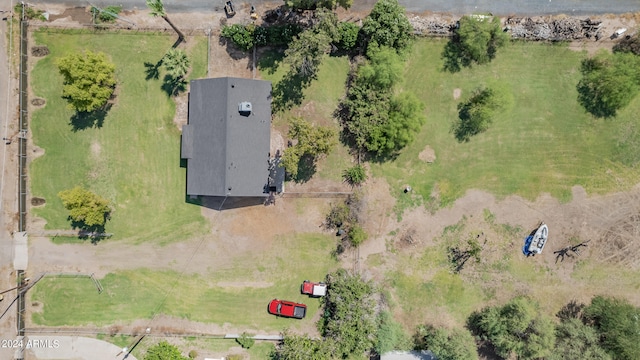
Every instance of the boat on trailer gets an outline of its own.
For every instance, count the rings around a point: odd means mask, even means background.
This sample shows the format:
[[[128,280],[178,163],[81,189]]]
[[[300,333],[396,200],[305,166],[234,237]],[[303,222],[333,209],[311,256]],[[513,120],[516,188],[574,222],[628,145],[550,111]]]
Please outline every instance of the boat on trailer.
[[[547,224],[541,223],[537,229],[528,236],[525,240],[525,244],[523,248],[523,254],[527,256],[534,256],[541,253],[547,241],[548,237],[548,229]]]

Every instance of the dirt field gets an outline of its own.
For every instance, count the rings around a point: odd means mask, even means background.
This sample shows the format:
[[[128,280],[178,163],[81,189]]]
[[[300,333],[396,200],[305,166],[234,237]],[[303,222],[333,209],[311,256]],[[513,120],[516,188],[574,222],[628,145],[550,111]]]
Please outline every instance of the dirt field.
[[[396,255],[389,251],[389,242],[398,242],[398,237],[390,233],[402,234],[412,228],[420,242],[412,246],[400,247],[400,253],[419,251],[433,242],[447,226],[455,224],[464,216],[481,219],[484,209],[489,209],[500,223],[506,223],[527,229],[544,220],[550,227],[552,240],[547,249],[552,250],[566,246],[572,238],[591,240],[588,250],[582,255],[598,262],[613,263],[635,270],[640,269],[640,185],[629,192],[589,197],[581,187],[573,187],[573,201],[563,204],[544,194],[532,203],[514,195],[500,200],[485,192],[472,190],[450,207],[432,214],[422,207],[407,211],[399,223],[392,212],[396,200],[390,193],[389,185],[383,179],[371,179],[364,187],[366,202],[364,226],[371,237],[360,248],[356,256],[344,256],[343,263],[346,268],[357,268],[372,279],[382,279],[386,270],[394,266]],[[211,234],[207,238],[215,241],[203,241],[199,238],[163,247],[106,242],[97,246],[86,244],[55,245],[47,238],[31,237],[29,257],[30,273],[65,272],[95,273],[98,278],[116,269],[133,269],[138,268],[183,270],[188,262],[190,271],[203,274],[228,265],[237,254],[268,248],[276,237],[293,232],[318,232],[331,199],[301,199],[281,198],[271,207],[257,206],[231,209],[220,212],[206,206],[202,207],[202,213],[211,223]],[[217,36],[223,14],[168,14],[176,25],[197,32],[212,31],[209,71],[211,77],[223,76],[254,77],[252,57],[231,49]],[[155,326],[174,330],[213,332],[242,332],[231,327],[197,323],[168,317],[158,317]],[[89,20],[84,10],[66,10],[61,6],[46,9],[54,15],[51,19],[54,23],[76,26]],[[534,261],[554,267],[558,277],[567,287],[571,286],[572,261],[556,264],[553,251],[546,252]],[[314,179],[307,184],[289,186],[287,191],[349,191],[345,184]],[[169,28],[161,19],[151,18],[145,10],[122,14],[140,28]],[[620,18],[603,17],[608,30],[623,27],[634,28],[637,20],[632,17]],[[573,49],[593,52],[601,48],[610,48],[613,43],[606,39],[599,42],[578,42],[571,45]],[[379,253],[387,260],[382,267],[366,267],[367,258]],[[175,118],[178,125],[186,119],[186,100],[182,98]],[[3,203],[15,204],[15,192],[4,190]],[[30,230],[37,231],[43,227],[42,220],[30,218]],[[233,22],[248,22],[248,11],[239,11]],[[122,326],[122,330],[143,326],[141,322]],[[342,17],[360,17],[364,15],[341,12]],[[640,294],[628,300],[640,306]],[[14,176],[15,165],[8,165],[8,175]],[[511,251],[517,251],[521,243],[514,241]],[[586,302],[591,295],[585,294],[577,299]],[[7,229],[15,229],[16,223],[7,223]],[[201,254],[215,254],[215,262],[206,256]],[[432,157],[431,152],[425,153],[425,162]],[[15,158],[15,153],[10,153],[6,158]],[[619,291],[612,287],[611,295]],[[192,255],[195,247],[199,254]],[[4,217],[11,220],[10,213]]]

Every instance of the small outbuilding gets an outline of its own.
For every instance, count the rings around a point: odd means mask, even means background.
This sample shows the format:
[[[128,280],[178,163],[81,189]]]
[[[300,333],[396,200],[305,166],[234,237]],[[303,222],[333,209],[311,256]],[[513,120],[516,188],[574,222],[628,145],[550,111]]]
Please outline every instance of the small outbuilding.
[[[186,194],[190,196],[268,197],[270,177],[270,161],[271,83],[267,81],[227,77],[205,79],[193,80],[190,84],[188,111],[188,122],[182,130],[181,158],[186,160],[187,174]]]

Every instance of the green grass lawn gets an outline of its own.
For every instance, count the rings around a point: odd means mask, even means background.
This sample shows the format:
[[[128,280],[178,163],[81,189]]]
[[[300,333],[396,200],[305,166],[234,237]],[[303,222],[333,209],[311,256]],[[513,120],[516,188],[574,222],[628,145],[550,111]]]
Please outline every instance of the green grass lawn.
[[[446,41],[441,39],[419,39],[415,44],[406,66],[404,88],[416,93],[425,103],[427,120],[416,140],[393,161],[372,165],[374,175],[385,177],[399,196],[404,184],[410,184],[421,200],[400,202],[400,208],[423,202],[437,207],[450,204],[471,188],[487,190],[499,196],[518,194],[528,199],[533,199],[545,191],[564,201],[571,199],[571,187],[576,184],[585,187],[588,193],[602,193],[630,188],[637,182],[640,168],[631,168],[618,161],[619,155],[617,145],[623,126],[631,121],[637,125],[637,114],[640,109],[640,99],[635,101],[614,119],[594,119],[578,105],[576,85],[580,78],[579,65],[586,54],[569,50],[566,46],[531,42],[516,42],[498,52],[497,58],[487,65],[473,67],[454,74],[442,71],[441,53]],[[451,130],[452,124],[457,117],[456,105],[467,98],[474,89],[482,85],[502,88],[512,95],[513,104],[497,115],[487,132],[473,137],[469,143],[458,143]],[[428,145],[434,149],[438,159],[432,165],[418,160],[418,155]],[[462,97],[455,101],[452,92],[457,88],[462,89]]]
[[[153,34],[104,33],[99,35],[94,33],[54,32],[38,31],[34,33],[35,43],[47,45],[52,53],[37,63],[31,73],[31,87],[34,95],[46,99],[46,106],[32,113],[31,128],[35,145],[44,149],[45,154],[32,162],[30,169],[31,195],[46,198],[46,206],[34,209],[34,214],[47,220],[47,229],[68,229],[67,213],[56,194],[62,190],[81,185],[112,201],[114,210],[105,230],[114,234],[114,238],[141,241],[152,240],[164,243],[179,240],[204,231],[205,223],[198,207],[185,202],[185,170],[180,167],[180,132],[172,121],[175,111],[175,104],[161,89],[162,78],[146,80],[145,62],[155,64],[172,45],[173,37]],[[56,58],[85,49],[105,52],[116,65],[116,103],[107,114],[102,127],[74,131],[70,121],[73,112],[61,97],[62,80],[55,65]],[[203,76],[206,71],[206,37],[189,40],[197,43],[189,50],[193,67],[192,76]]]
[[[279,239],[268,251],[246,254],[235,259],[232,267],[216,271],[202,276],[190,274],[183,275],[174,271],[153,271],[146,269],[138,269],[134,271],[115,271],[100,280],[104,290],[103,294],[98,294],[92,281],[87,278],[45,278],[38,283],[31,294],[31,300],[44,303],[42,311],[33,313],[33,321],[38,324],[52,326],[93,324],[98,326],[144,318],[151,319],[157,312],[196,321],[220,324],[230,323],[237,327],[265,331],[278,331],[288,327],[295,328],[311,324],[319,306],[319,300],[300,295],[300,284],[303,279],[320,280],[337,265],[330,254],[335,244],[335,237],[328,235],[308,234]],[[268,314],[265,307],[272,298],[278,298],[301,302],[308,305],[308,316],[302,321],[280,318]],[[261,286],[250,285],[257,282],[265,285]],[[238,282],[238,286],[228,284]],[[69,308],[68,303],[76,304]]]

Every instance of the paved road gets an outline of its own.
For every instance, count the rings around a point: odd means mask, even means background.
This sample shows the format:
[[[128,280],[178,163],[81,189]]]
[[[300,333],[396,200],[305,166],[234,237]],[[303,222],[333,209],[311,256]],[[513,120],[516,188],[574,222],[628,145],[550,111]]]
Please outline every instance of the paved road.
[[[32,354],[39,360],[59,359],[72,360],[120,360],[124,359],[131,360],[137,359],[132,355],[125,356],[117,346],[107,342],[91,338],[68,336],[32,336],[25,339],[25,344],[31,344],[30,350],[26,350],[27,355]],[[119,352],[120,356],[116,356]]]
[[[13,270],[13,241],[10,232],[14,230],[11,220],[16,211],[16,176],[15,159],[8,152],[12,147],[17,148],[17,141],[10,145],[5,145],[4,141],[0,139],[0,292],[15,286],[16,279]],[[16,97],[12,96],[15,83],[10,80],[9,69],[8,52],[9,46],[7,37],[8,25],[7,21],[0,21],[0,137],[11,137],[11,130],[6,126],[12,123],[15,124],[14,114],[15,114]],[[15,339],[16,333],[15,303],[0,321],[0,341]],[[10,304],[17,293],[13,292],[5,294],[5,300],[0,303],[0,314],[4,312]],[[7,347],[0,347],[0,359],[12,359],[15,351]],[[14,3],[10,0],[0,0],[0,10],[9,10]],[[7,13],[1,13],[0,18],[4,18]],[[13,53],[15,49],[15,44],[11,44]]]
[[[561,13],[579,15],[589,14],[620,13],[640,11],[640,0],[398,0],[409,12],[421,12],[425,11],[442,12],[448,12],[458,14],[466,14],[476,12],[489,12],[499,15],[507,15],[511,14],[530,15],[555,14]],[[164,0],[165,6],[168,12],[197,12],[221,10],[224,0]],[[145,8],[145,0],[90,0],[98,6],[103,6],[115,4],[122,4],[126,9]],[[36,0],[28,3],[49,3],[64,4],[70,7],[77,6],[84,6],[88,4],[88,0]],[[377,0],[354,0],[353,9],[358,11],[370,9]],[[269,3],[282,5],[283,1],[261,0],[242,1],[235,0],[238,5],[243,2],[258,5]]]

